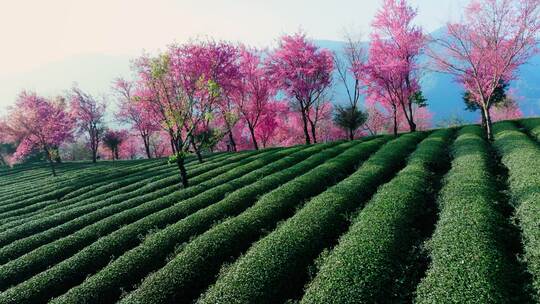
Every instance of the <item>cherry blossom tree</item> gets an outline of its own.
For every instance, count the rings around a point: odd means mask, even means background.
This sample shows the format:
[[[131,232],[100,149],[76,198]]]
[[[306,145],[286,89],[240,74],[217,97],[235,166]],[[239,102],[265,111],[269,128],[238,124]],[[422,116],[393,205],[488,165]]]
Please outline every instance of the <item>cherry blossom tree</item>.
[[[202,161],[200,147],[213,140],[205,135],[214,134],[208,130],[219,113],[224,120],[224,125],[234,150],[234,139],[230,131],[234,127],[235,121],[230,96],[232,89],[232,83],[238,75],[237,56],[237,48],[229,43],[209,41],[197,41],[170,47],[169,52],[171,56],[171,73],[178,81],[179,85],[187,99],[191,101],[195,115],[190,116],[188,121],[184,122],[184,128],[189,140],[189,144],[195,151],[201,163]],[[198,143],[196,139],[205,140]]]
[[[357,78],[362,79],[367,87],[367,101],[372,106],[379,104],[392,116],[394,135],[398,130],[398,111],[402,112],[409,126],[410,131],[416,131],[416,126],[414,115],[414,110],[420,88],[419,83],[419,66],[417,62],[418,57],[422,52],[425,46],[426,39],[421,29],[412,23],[417,14],[416,10],[409,6],[405,0],[384,0],[383,6],[376,15],[373,25],[370,44],[369,57],[366,63],[358,62],[354,70]],[[425,106],[423,102],[417,106]]]
[[[130,134],[128,133],[125,139],[121,143],[118,148],[119,154],[119,159],[136,159],[142,153],[146,153],[146,151],[141,151],[141,137],[136,134]]]
[[[332,55],[330,51],[324,49],[320,49],[307,39],[304,33],[297,33],[293,35],[288,35],[281,37],[279,46],[270,56],[266,62],[266,69],[271,81],[289,97],[292,102],[292,109],[301,113],[302,123],[302,127],[304,134],[306,143],[317,142],[316,131],[316,120],[313,116],[317,112],[313,110],[320,108],[320,104],[324,101],[323,94],[327,88],[331,85],[332,77],[332,73],[334,68]]]
[[[135,132],[138,133],[142,140],[147,158],[152,158],[150,146],[150,139],[152,134],[160,129],[160,127],[156,121],[149,115],[149,112],[145,111],[143,104],[133,97],[133,92],[135,88],[133,83],[120,78],[115,80],[113,88],[119,97],[119,108],[118,119],[122,122],[130,124]]]
[[[527,62],[537,51],[537,37],[540,30],[540,2],[536,0],[474,0],[467,6],[464,20],[459,23],[449,23],[446,27],[446,36],[434,40],[434,47],[429,53],[440,71],[454,75],[456,80],[462,84],[467,92],[471,93],[471,99],[478,104],[482,111],[487,137],[492,141],[492,119],[490,111],[493,105],[493,97],[501,83],[514,80],[519,66]]]
[[[139,89],[136,94],[137,98],[144,108],[151,116],[155,120],[159,122],[163,129],[168,133],[173,153],[173,158],[180,171],[181,182],[184,187],[188,187],[188,181],[187,172],[185,166],[185,157],[188,151],[189,145],[189,139],[195,125],[187,126],[195,113],[196,103],[181,86],[181,82],[171,70],[171,58],[170,53],[166,52],[153,57],[143,56],[135,62],[135,67],[139,75]],[[186,134],[184,128],[190,128]]]
[[[3,139],[8,141],[17,143],[17,147],[13,157],[16,160],[20,160],[35,150],[42,151],[50,165],[53,176],[57,176],[54,164],[58,154],[58,147],[63,143],[72,139],[72,132],[74,125],[73,120],[65,110],[63,105],[39,96],[36,93],[23,91],[19,96],[14,107],[9,110],[7,117],[3,119],[2,128]]]
[[[366,109],[367,119],[363,126],[363,129],[368,132],[369,135],[375,135],[379,134],[383,132],[387,132],[389,128],[391,128],[388,117],[381,111],[374,106],[371,106]]]
[[[71,103],[71,114],[75,119],[79,133],[88,135],[88,144],[92,153],[92,162],[96,164],[99,145],[105,128],[104,125],[104,118],[106,106],[104,102],[97,101],[94,97],[75,86],[72,88]]]
[[[271,98],[275,94],[275,90],[271,82],[266,74],[260,58],[260,52],[243,47],[240,51],[240,59],[239,68],[240,76],[235,83],[234,100],[237,105],[241,117],[248,127],[254,149],[258,150],[259,146],[257,139],[256,131],[267,115],[271,108],[269,104]]]

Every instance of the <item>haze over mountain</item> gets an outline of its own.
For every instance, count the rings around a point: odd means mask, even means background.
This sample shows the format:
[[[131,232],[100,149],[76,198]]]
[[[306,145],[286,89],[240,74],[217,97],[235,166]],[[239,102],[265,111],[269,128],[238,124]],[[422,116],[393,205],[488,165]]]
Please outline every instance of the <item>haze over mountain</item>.
[[[99,96],[108,95],[112,101],[111,90],[111,84],[114,78],[121,76],[130,78],[130,61],[134,56],[127,55],[86,54],[71,57],[42,66],[36,69],[17,74],[5,75],[0,74],[0,112],[5,110],[7,104],[12,104],[20,90],[25,89],[34,90],[43,95],[50,96],[62,94],[76,82],[84,89],[91,93]],[[455,83],[450,75],[428,72],[422,77],[422,89],[428,100],[429,108],[434,114],[435,123],[450,116],[458,115],[469,121],[477,120],[477,115],[464,110],[462,98],[463,90],[459,84]],[[519,73],[519,80],[513,82],[511,86],[518,94],[521,107],[525,116],[540,115],[540,75],[538,71],[540,64],[540,56],[536,55],[527,65],[522,67]],[[345,42],[328,40],[314,40],[319,46],[341,53]],[[339,102],[346,100],[346,94],[342,86],[338,83],[334,89],[334,101]],[[441,34],[438,30],[434,35]]]

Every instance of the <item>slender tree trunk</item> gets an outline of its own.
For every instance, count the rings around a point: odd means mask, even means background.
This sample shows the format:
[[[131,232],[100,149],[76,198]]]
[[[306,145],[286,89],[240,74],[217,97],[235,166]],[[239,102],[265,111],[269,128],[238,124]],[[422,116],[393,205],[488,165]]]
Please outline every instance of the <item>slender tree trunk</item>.
[[[492,125],[492,123],[488,107],[482,107],[485,117],[486,123],[485,128],[487,139],[491,141],[493,140]]]
[[[92,162],[95,164],[97,161],[97,153],[96,149],[92,148]]]
[[[480,112],[481,112],[481,127],[485,130],[487,129],[486,124],[486,117],[485,113],[483,109],[483,106]]]
[[[409,102],[408,106],[410,121],[409,119],[409,124],[410,130],[411,132],[415,132],[417,128],[417,126],[415,122],[414,121],[413,111],[412,107],[412,103],[410,102]]]
[[[49,159],[50,166],[51,168],[52,174],[55,178],[57,176],[55,168],[54,163],[53,161]]]
[[[46,157],[50,165],[50,166],[52,173],[52,174],[55,178],[57,175],[55,168],[54,162],[52,158],[51,157],[50,153],[48,149],[45,149]]]
[[[254,129],[251,123],[248,122],[248,128],[249,128],[253,143],[253,145],[255,150],[259,150],[258,144],[256,138]]]
[[[176,148],[176,146],[173,139],[171,139],[170,142],[171,143],[172,153],[175,154],[178,152]]]
[[[302,116],[303,124],[303,128],[306,141],[306,144],[310,144],[311,143],[310,136],[308,131],[308,127],[307,116],[304,109],[302,108],[301,112]]]
[[[119,160],[119,152],[117,147],[114,151],[115,156],[116,160]]]
[[[150,148],[149,137],[147,136],[143,136],[143,142],[145,147],[145,151],[148,159],[150,159],[152,158]]]
[[[231,150],[234,152],[238,151],[237,150],[236,144],[234,138],[232,131],[232,130],[229,129],[228,133],[230,146],[231,146]]]
[[[187,188],[189,184],[188,183],[187,170],[186,172],[184,157],[180,155],[178,152],[176,161],[180,172],[181,181],[184,188]]]
[[[311,131],[313,143],[317,143],[316,134],[316,128],[315,123],[311,121],[311,120],[310,118],[309,122],[311,129]]]
[[[192,147],[194,150],[200,164],[201,162],[201,165],[204,161],[202,157],[202,155],[200,151],[200,149],[198,149],[193,139],[192,138],[191,143]]]
[[[349,128],[349,139],[350,141],[354,140],[354,130],[351,128]]]
[[[393,132],[394,136],[397,136],[398,132],[397,119],[397,111],[396,106],[393,106]]]

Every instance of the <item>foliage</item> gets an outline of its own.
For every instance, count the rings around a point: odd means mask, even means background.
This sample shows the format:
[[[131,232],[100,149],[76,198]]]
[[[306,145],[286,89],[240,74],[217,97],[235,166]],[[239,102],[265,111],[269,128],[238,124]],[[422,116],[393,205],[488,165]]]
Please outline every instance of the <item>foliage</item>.
[[[470,2],[466,9],[464,22],[458,23],[448,23],[446,29],[446,38],[435,39],[434,47],[442,48],[443,52],[431,50],[430,54],[439,70],[453,75],[463,86],[470,96],[466,96],[467,100],[475,102],[482,112],[486,133],[489,139],[493,139],[492,135],[490,110],[494,102],[498,101],[501,94],[501,84],[516,79],[516,70],[538,51],[537,46],[537,36],[540,31],[540,2],[533,0],[479,0]]]
[[[349,106],[336,106],[334,116],[334,123],[345,130],[349,133],[349,139],[353,141],[356,130],[366,122],[368,118],[368,114],[363,112],[359,109],[355,107]]]

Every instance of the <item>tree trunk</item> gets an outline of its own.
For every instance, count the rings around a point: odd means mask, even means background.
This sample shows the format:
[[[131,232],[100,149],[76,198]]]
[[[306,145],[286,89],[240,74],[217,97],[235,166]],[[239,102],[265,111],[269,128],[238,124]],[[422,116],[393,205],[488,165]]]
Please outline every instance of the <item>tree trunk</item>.
[[[397,136],[398,132],[397,121],[397,111],[396,106],[393,106],[393,132],[394,136]]]
[[[177,157],[176,162],[180,172],[181,181],[184,188],[187,188],[188,186],[188,180],[187,173],[184,162],[184,157],[178,154],[177,152]]]
[[[172,152],[173,155],[177,153],[178,152],[180,151],[177,151],[176,146],[173,139],[170,140]]]
[[[417,128],[417,126],[415,122],[414,121],[412,106],[412,102],[411,104],[410,101],[408,106],[409,108],[409,116],[410,118],[408,122],[409,122],[410,131],[413,132],[415,132]]]
[[[252,125],[248,121],[248,125],[252,139],[254,148],[255,150],[259,150],[258,144],[256,138],[254,129]]]
[[[350,141],[354,140],[354,130],[351,128],[349,128],[349,139]]]
[[[97,153],[96,149],[92,148],[92,162],[95,164],[97,161]]]
[[[493,141],[492,124],[491,118],[490,116],[489,109],[486,107],[482,107],[485,117],[485,129],[487,138],[489,141]]]
[[[149,137],[147,136],[143,136],[143,142],[145,147],[145,151],[148,159],[150,159],[152,158],[150,148]]]
[[[231,150],[234,152],[238,151],[237,150],[236,144],[232,133],[232,129],[231,131],[229,127],[228,135],[229,137],[229,141],[231,148]]]
[[[200,151],[200,149],[198,149],[193,139],[191,141],[192,147],[194,150],[200,164],[201,162],[201,165],[204,161],[202,157],[202,155]]]
[[[117,147],[114,151],[115,156],[116,160],[119,160],[119,151]]]
[[[310,144],[311,143],[310,136],[308,130],[308,126],[307,117],[304,109],[302,109],[301,114],[302,114],[303,126],[304,133],[306,141],[306,144]]]
[[[401,102],[402,108],[409,127],[410,132],[415,132],[416,130],[416,124],[414,121],[414,119],[412,111],[412,104],[413,103],[409,102],[408,106],[405,106],[404,102]]]
[[[57,176],[55,168],[53,159],[52,159],[48,149],[45,149],[46,157],[50,165],[51,171],[52,171],[52,175],[55,177]]]
[[[315,123],[313,123],[310,119],[309,121],[309,125],[310,123],[312,137],[313,143],[317,143],[316,134],[316,128]]]

